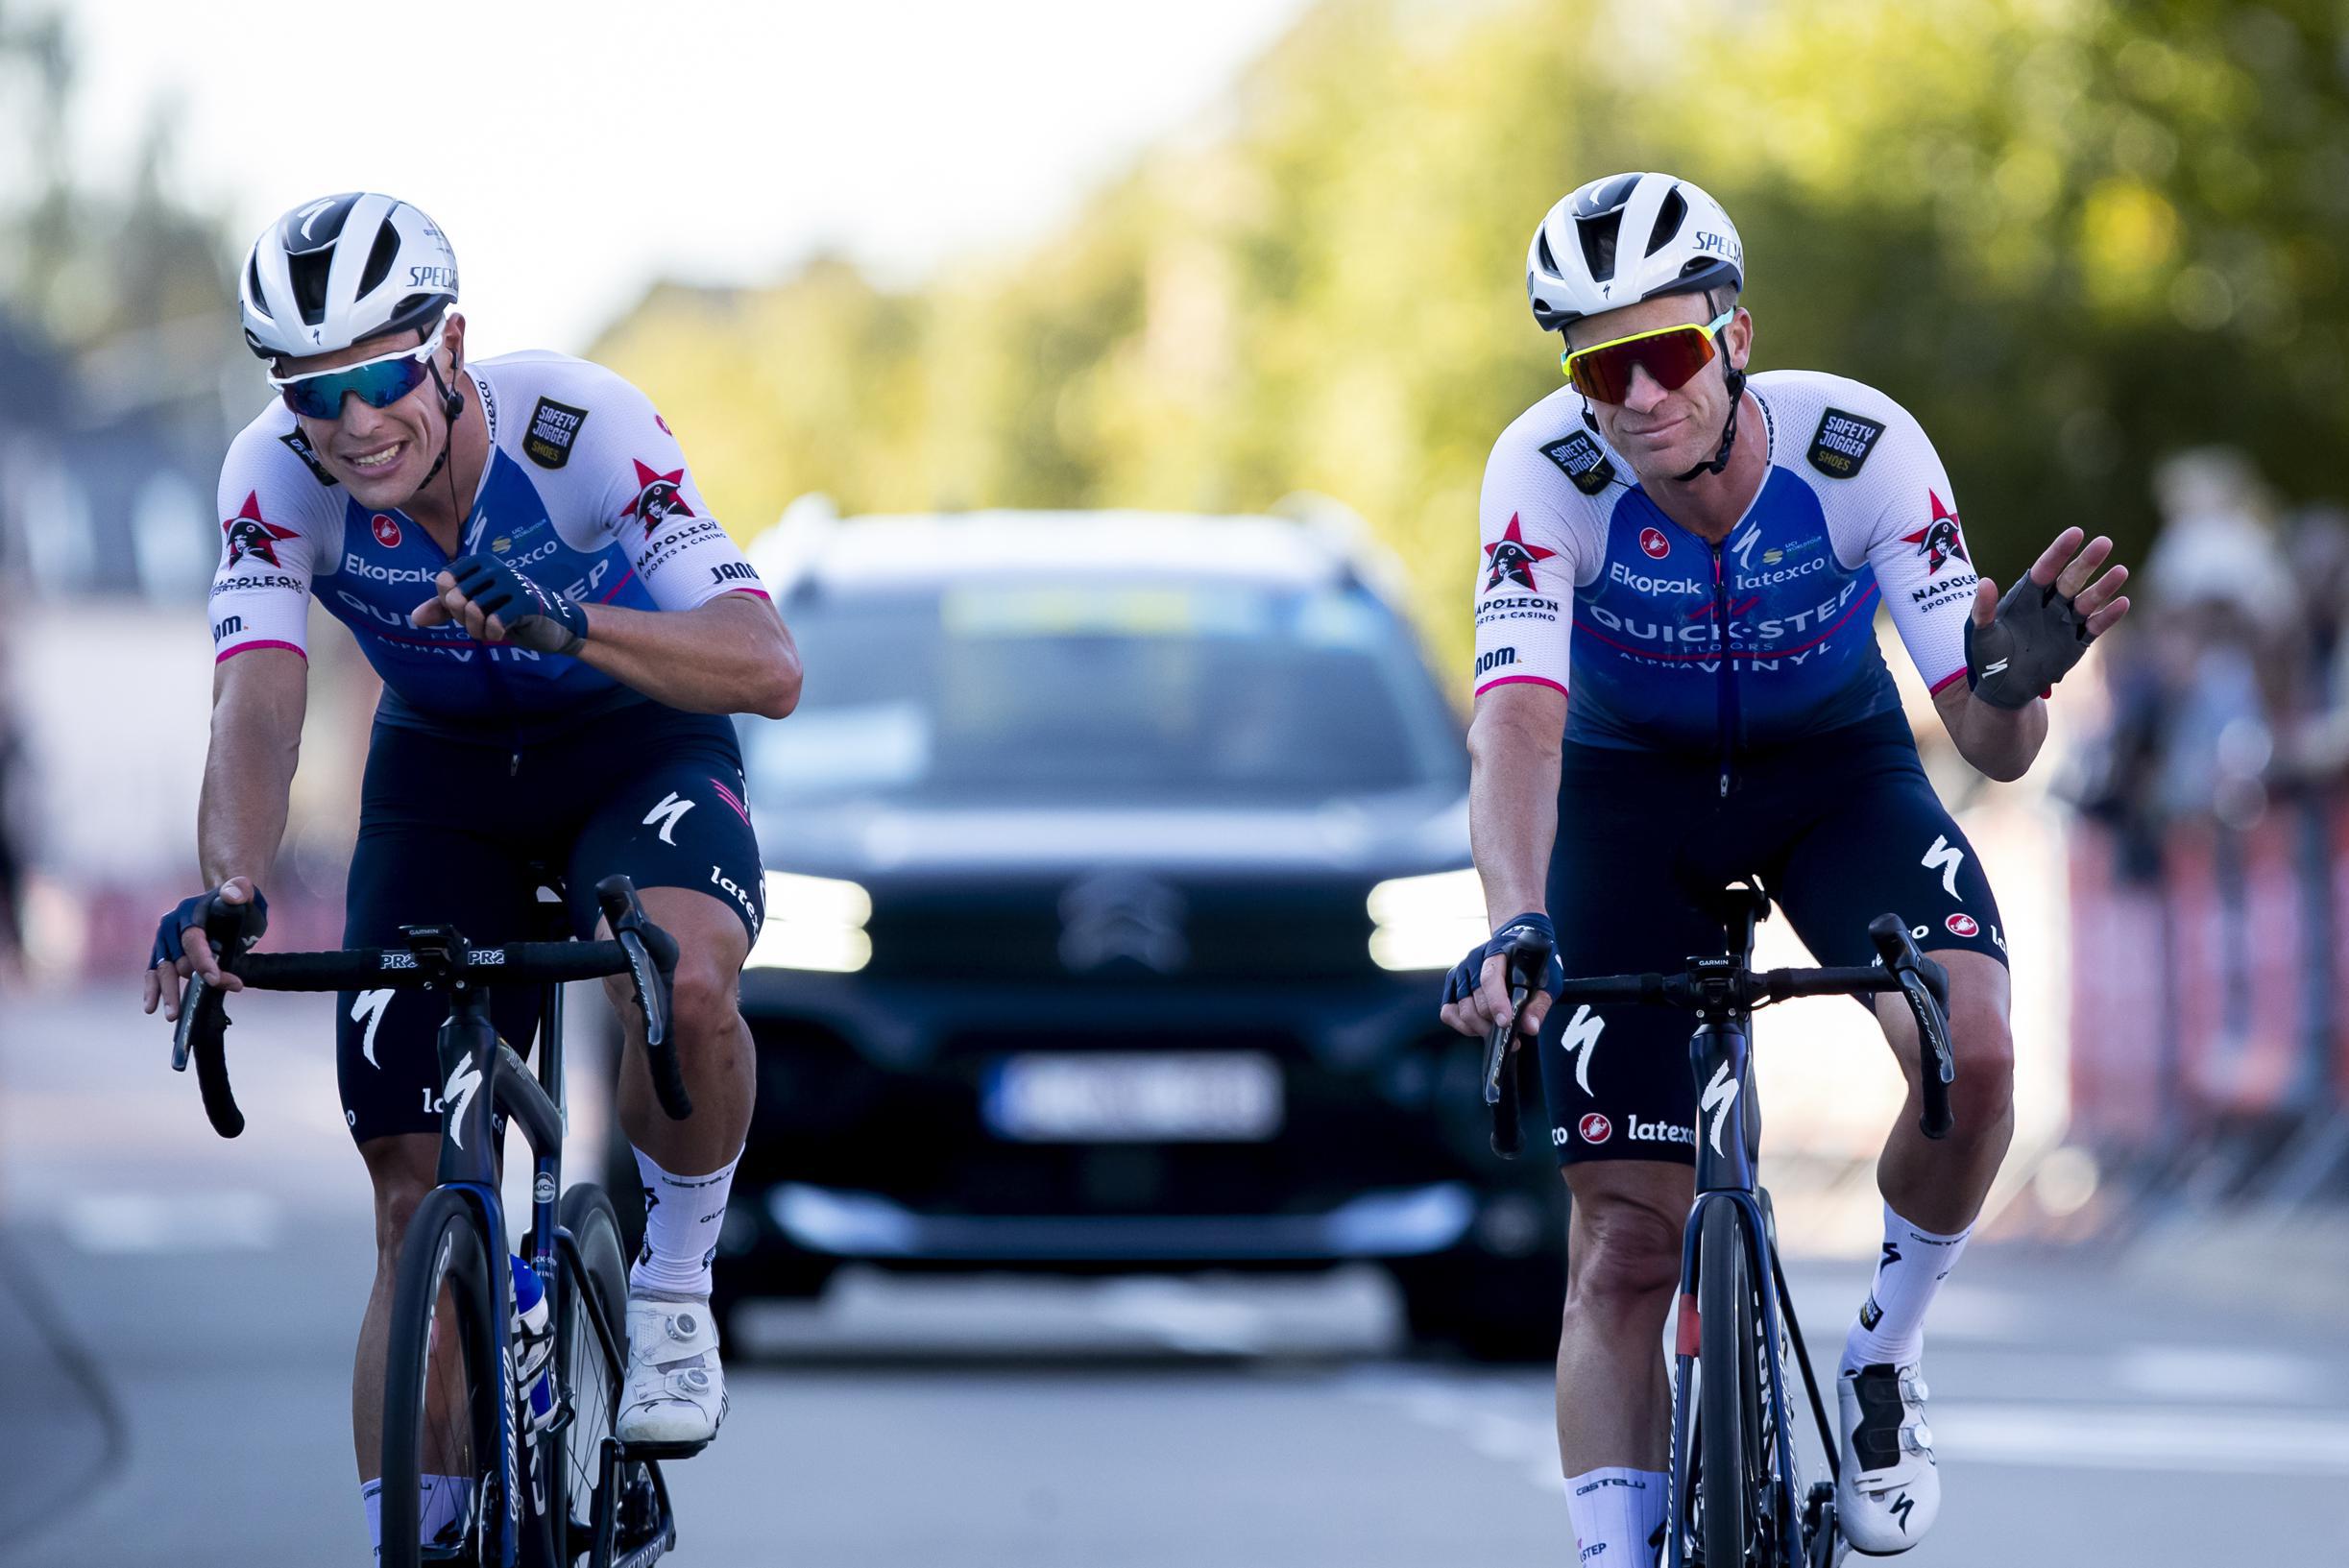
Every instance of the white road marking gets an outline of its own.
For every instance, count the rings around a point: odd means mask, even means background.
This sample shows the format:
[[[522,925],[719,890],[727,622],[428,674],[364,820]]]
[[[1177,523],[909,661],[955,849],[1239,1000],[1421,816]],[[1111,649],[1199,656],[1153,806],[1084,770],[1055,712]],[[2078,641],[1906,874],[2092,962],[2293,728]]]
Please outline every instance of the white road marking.
[[[79,1251],[96,1255],[193,1253],[265,1249],[277,1243],[281,1230],[279,1204],[262,1194],[247,1190],[182,1193],[130,1193],[85,1195],[68,1199],[59,1213],[64,1239]]]
[[[2324,1368],[2313,1360],[2264,1349],[2184,1344],[2151,1344],[2127,1348],[2115,1359],[2115,1382],[2129,1391],[2168,1399],[2325,1404],[2332,1402],[2324,1387]]]
[[[2134,1406],[1973,1405],[1935,1402],[1927,1413],[1942,1459],[2097,1470],[2349,1475],[2349,1419],[2253,1410],[2174,1409]]]
[[[2349,1418],[2248,1408],[1975,1403],[1935,1400],[1927,1412],[1943,1462],[2141,1472],[2349,1475]],[[1368,1373],[1348,1380],[1351,1396],[1397,1410],[1416,1423],[1459,1435],[1466,1445],[1488,1458],[1520,1466],[1536,1487],[1553,1493],[1561,1484],[1552,1425],[1528,1389],[1451,1382],[1427,1375]]]

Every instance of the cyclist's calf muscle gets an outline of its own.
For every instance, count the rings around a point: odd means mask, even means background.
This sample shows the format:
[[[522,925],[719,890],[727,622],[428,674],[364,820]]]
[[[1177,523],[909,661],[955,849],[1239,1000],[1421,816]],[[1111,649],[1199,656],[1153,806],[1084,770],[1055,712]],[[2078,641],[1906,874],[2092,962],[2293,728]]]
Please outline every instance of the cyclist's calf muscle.
[[[1917,1127],[1919,1048],[1913,1021],[1899,999],[1879,999],[1877,1011],[1909,1086],[1908,1104],[1889,1134],[1879,1163],[1879,1187],[1892,1209],[1915,1223],[1938,1232],[1956,1233],[1972,1225],[2003,1160],[2012,1136],[2013,1046],[2008,1015],[2011,986],[2007,968],[1984,953],[1947,948],[1930,953],[1949,970],[1950,1040],[1958,1073],[1949,1090],[1955,1124],[1948,1138],[1938,1142],[1925,1139]]]

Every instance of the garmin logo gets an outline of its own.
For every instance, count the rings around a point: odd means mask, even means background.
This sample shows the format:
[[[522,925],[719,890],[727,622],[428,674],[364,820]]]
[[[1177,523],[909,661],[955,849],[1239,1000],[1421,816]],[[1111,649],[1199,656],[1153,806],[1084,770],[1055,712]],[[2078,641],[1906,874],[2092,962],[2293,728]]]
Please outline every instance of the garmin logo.
[[[420,567],[391,568],[370,562],[354,552],[347,552],[342,568],[347,572],[369,580],[386,584],[409,584],[427,585],[433,582],[435,574]]]

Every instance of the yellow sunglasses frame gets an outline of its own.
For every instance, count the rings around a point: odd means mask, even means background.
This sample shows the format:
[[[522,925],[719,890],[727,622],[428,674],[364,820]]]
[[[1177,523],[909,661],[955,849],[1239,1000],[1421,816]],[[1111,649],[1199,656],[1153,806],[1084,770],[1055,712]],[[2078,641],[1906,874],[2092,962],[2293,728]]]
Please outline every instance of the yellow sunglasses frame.
[[[1571,382],[1574,364],[1579,360],[1615,349],[1624,345],[1683,332],[1698,332],[1703,340],[1707,357],[1704,363],[1709,363],[1716,351],[1715,335],[1734,320],[1738,306],[1733,305],[1707,325],[1684,323],[1630,334],[1579,350],[1562,352],[1561,356],[1562,374]]]

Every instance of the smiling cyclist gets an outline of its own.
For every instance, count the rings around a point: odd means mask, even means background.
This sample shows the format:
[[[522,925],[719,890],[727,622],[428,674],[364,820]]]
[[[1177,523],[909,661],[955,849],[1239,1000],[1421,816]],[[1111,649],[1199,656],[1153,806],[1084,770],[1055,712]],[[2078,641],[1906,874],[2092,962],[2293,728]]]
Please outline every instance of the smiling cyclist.
[[[2109,541],[2066,528],[2004,598],[1969,554],[1949,477],[1918,422],[1873,387],[1813,371],[1747,372],[1755,326],[1741,305],[1743,246],[1726,212],[1692,182],[1638,172],[1591,181],[1556,204],[1532,239],[1526,280],[1537,324],[1562,335],[1567,383],[1510,424],[1490,455],[1482,491],[1470,826],[1491,927],[1552,922],[1564,970],[1581,976],[1665,970],[1721,947],[1722,929],[1699,900],[1737,874],[1758,874],[1821,964],[1867,964],[1869,919],[1899,910],[1949,973],[1956,1130],[1938,1144],[1918,1133],[1915,1028],[1898,997],[1875,1007],[1910,1090],[1878,1161],[1884,1242],[1871,1291],[1849,1330],[1838,1366],[1841,1528],[1862,1553],[1896,1554],[1925,1534],[1940,1503],[1920,1366],[1926,1307],[1958,1260],[2012,1134],[2007,938],[1980,860],[1927,782],[1872,625],[1883,604],[1960,755],[1990,778],[2020,778],[2045,740],[2045,693],[2128,608]],[[1556,1401],[1560,1450],[1584,1563],[1647,1560],[1665,1516],[1669,1398],[1659,1338],[1679,1274],[1699,1111],[1681,1018],[1664,1009],[1582,1007],[1555,1017],[1539,992],[1525,1003],[1573,1213]],[[1503,958],[1488,944],[1470,952],[1446,985],[1445,1022],[1473,1035],[1512,1018]]]
[[[242,326],[278,395],[230,444],[219,487],[223,548],[211,596],[215,706],[198,828],[204,891],[163,917],[145,983],[145,1005],[177,1016],[179,981],[192,969],[230,991],[203,937],[234,905],[264,921],[263,883],[281,838],[306,700],[305,610],[312,597],[350,629],[381,681],[346,899],[345,946],[391,946],[405,923],[448,923],[484,945],[533,935],[541,865],[566,881],[574,932],[595,931],[594,883],[614,872],[633,878],[650,918],[679,940],[673,1029],[694,1115],[673,1123],[657,1110],[643,1057],[642,1022],[621,980],[613,996],[627,1038],[617,1104],[647,1192],[644,1245],[630,1273],[630,1361],[618,1431],[625,1439],[688,1444],[713,1437],[726,1406],[715,1330],[707,1309],[714,1244],[752,1111],[752,1042],[736,1006],[738,976],[763,916],[762,873],[729,713],[788,714],[800,691],[800,661],[771,600],[708,508],[670,429],[642,394],[608,370],[556,353],[521,351],[468,365],[455,255],[443,232],[417,207],[379,194],[344,194],[298,206],[261,233],[241,273]],[[364,1504],[380,1547],[381,1386],[397,1259],[410,1214],[434,1182],[440,1127],[436,998],[388,989],[339,997],[336,1026],[340,1099],[374,1188],[376,1267],[353,1367],[352,1424]],[[461,1479],[429,1477],[423,1500],[424,1539],[467,1508]],[[535,1026],[536,989],[516,988],[495,999],[499,1034],[526,1042]]]

